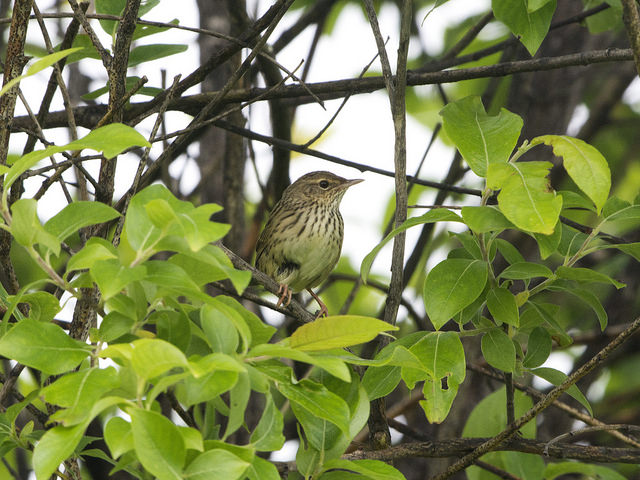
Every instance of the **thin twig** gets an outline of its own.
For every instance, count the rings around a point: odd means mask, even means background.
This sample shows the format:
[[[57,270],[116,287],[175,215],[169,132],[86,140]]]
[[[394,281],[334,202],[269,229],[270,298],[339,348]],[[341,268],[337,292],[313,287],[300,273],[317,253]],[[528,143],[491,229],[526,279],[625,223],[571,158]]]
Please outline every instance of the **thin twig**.
[[[554,444],[568,438],[574,438],[589,433],[603,431],[636,431],[636,432],[640,431],[640,426],[623,424],[610,424],[606,425],[600,425],[587,427],[577,430],[564,433],[550,440],[545,448],[544,455],[548,455],[548,449]]]

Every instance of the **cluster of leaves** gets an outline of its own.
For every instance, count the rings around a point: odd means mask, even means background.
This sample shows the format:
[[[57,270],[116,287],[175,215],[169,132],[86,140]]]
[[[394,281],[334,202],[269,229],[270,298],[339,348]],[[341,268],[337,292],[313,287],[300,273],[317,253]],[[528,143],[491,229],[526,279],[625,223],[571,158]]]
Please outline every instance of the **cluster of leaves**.
[[[37,201],[23,198],[9,207],[3,196],[3,226],[49,275],[48,281],[79,299],[83,290],[97,284],[101,300],[95,309],[103,315],[99,326],[91,331],[92,346],[72,338],[52,320],[61,308],[58,298],[42,290],[32,293],[38,284],[26,284],[17,295],[2,294],[6,310],[0,342],[0,354],[42,373],[41,381],[25,399],[0,416],[0,443],[3,455],[15,448],[32,449],[36,478],[48,478],[68,457],[96,455],[114,463],[114,471],[123,470],[143,479],[148,472],[160,479],[209,478],[213,475],[226,478],[279,479],[276,467],[256,454],[280,449],[283,444],[283,414],[276,403],[285,399],[306,433],[307,447],[299,454],[299,468],[309,476],[337,468],[370,473],[372,477],[401,478],[398,472],[381,462],[344,462],[339,457],[368,420],[369,395],[347,364],[365,362],[341,348],[367,341],[393,327],[373,318],[350,316],[325,319],[299,328],[291,336],[270,344],[276,329],[267,325],[230,296],[208,296],[202,289],[207,283],[228,279],[240,294],[248,284],[250,273],[236,270],[220,248],[213,244],[226,234],[230,226],[210,221],[210,216],[221,208],[211,203],[197,207],[175,198],[165,187],[155,184],[132,197],[118,246],[96,235],[66,260],[64,272],[58,276],[51,262],[62,254],[61,244],[77,235],[80,229],[119,218],[118,211],[97,202],[72,202],[42,225],[36,215]],[[68,145],[40,150],[17,159],[4,173],[7,186],[52,150],[93,149],[111,157],[130,147],[148,145],[131,127],[111,123]],[[247,428],[244,415],[251,392],[262,397],[264,406],[260,421],[251,427],[250,443],[241,447],[225,442],[238,428]],[[174,395],[180,404],[194,414],[190,426],[178,426],[160,413],[159,395]],[[47,430],[36,428],[33,422],[18,428],[15,420],[27,404],[46,412],[46,404],[55,410],[49,420],[57,424]],[[92,441],[84,432],[96,417],[104,418],[104,437],[112,456],[86,446]],[[298,380],[284,358],[317,366],[308,378]],[[212,421],[217,414],[228,418],[224,430]],[[20,304],[29,306],[26,317],[18,308]],[[159,253],[169,258],[156,259]]]
[[[422,294],[426,311],[436,332],[409,335],[389,345],[377,358],[384,358],[401,350],[403,356],[413,355],[403,367],[389,366],[367,372],[363,379],[377,385],[375,397],[387,396],[402,379],[411,390],[419,380],[424,380],[422,405],[429,421],[439,423],[446,418],[465,373],[465,355],[459,336],[481,335],[482,353],[488,364],[504,372],[522,377],[526,372],[558,386],[567,377],[560,370],[541,366],[549,357],[554,339],[560,346],[568,346],[572,340],[556,317],[563,302],[550,303],[547,293],[553,292],[575,296],[592,308],[602,330],[607,326],[607,315],[597,295],[584,286],[593,283],[623,288],[623,284],[597,269],[577,267],[576,263],[585,256],[604,249],[615,248],[640,261],[640,243],[607,243],[597,235],[610,223],[640,220],[640,202],[633,204],[609,196],[611,180],[607,162],[597,149],[579,139],[566,136],[546,135],[524,142],[514,151],[523,123],[520,117],[504,109],[496,116],[487,115],[479,97],[468,97],[449,104],[441,111],[444,129],[474,173],[486,181],[480,206],[463,206],[459,215],[445,207],[408,220],[389,234],[362,262],[361,273],[366,282],[372,263],[380,249],[397,234],[413,226],[436,222],[459,222],[469,227],[466,233],[453,234],[461,245],[428,272]],[[562,160],[564,169],[582,193],[552,190],[547,177],[552,163],[527,159],[524,154],[540,144],[552,146],[555,155]],[[516,247],[499,235],[507,230],[516,230],[529,235],[537,242],[541,259],[555,261],[557,266],[552,270],[541,262],[526,261]],[[594,224],[587,235],[561,221],[561,215],[570,216],[574,210],[588,211]],[[503,410],[489,397],[476,407],[476,416]],[[487,436],[498,432],[479,431],[480,423],[471,415],[464,434]],[[567,392],[592,413],[587,400],[574,384]],[[417,376],[413,366],[417,361],[433,367],[426,378]],[[499,467],[505,467],[505,457],[517,462],[527,459],[512,459],[523,454],[512,453],[496,454]],[[457,332],[440,331],[451,319],[457,323]],[[540,472],[545,464],[536,456],[537,467],[532,470]],[[523,397],[523,412],[532,404]],[[440,349],[435,359],[428,353]],[[535,425],[531,425],[530,435],[535,437]],[[507,425],[504,419],[494,425]],[[425,340],[432,345],[426,351]]]

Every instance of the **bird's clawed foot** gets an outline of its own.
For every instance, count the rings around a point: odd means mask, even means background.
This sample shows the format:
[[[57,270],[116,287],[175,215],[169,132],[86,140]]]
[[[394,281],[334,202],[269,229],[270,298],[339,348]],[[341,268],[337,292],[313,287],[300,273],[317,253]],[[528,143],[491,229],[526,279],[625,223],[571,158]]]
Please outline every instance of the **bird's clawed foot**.
[[[320,307],[320,311],[317,313],[315,318],[317,319],[321,317],[325,317],[328,316],[328,310],[326,306],[321,300],[311,289],[307,289],[307,290],[316,301]]]
[[[281,306],[286,307],[290,304],[292,296],[292,292],[286,284],[280,284],[277,294],[279,295],[279,299],[275,307],[279,307]]]

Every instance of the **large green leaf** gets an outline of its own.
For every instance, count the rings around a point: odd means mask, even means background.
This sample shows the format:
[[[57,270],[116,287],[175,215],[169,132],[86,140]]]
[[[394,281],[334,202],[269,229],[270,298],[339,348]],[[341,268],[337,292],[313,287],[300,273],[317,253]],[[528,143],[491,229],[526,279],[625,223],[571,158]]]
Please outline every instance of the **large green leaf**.
[[[276,451],[283,447],[285,440],[283,433],[283,415],[276,406],[270,394],[266,398],[266,406],[258,424],[251,435],[250,440],[251,445],[258,451]]]
[[[63,461],[71,456],[82,438],[87,425],[83,424],[79,424],[71,427],[56,426],[46,432],[35,447],[33,457],[33,462],[36,479],[44,479],[49,478]]]
[[[426,366],[432,371],[432,375],[426,376],[423,391],[425,398],[420,404],[425,412],[428,420],[433,423],[440,423],[445,420],[451,408],[453,402],[457,394],[459,385],[463,382],[466,374],[466,367],[464,350],[459,337],[455,332],[433,332],[426,335],[418,342],[409,349]],[[410,374],[403,368],[403,378]],[[442,385],[446,379],[446,388]]]
[[[487,293],[487,306],[494,319],[498,322],[505,323],[517,327],[519,326],[519,312],[515,297],[507,288],[494,288]]]
[[[292,348],[302,351],[318,351],[346,347],[370,341],[379,334],[386,331],[398,330],[398,327],[389,324],[375,318],[355,315],[337,315],[318,319],[313,322],[300,326],[289,338],[288,344]]]
[[[506,411],[506,397],[505,388],[503,387],[484,398],[474,407],[463,430],[463,437],[491,437],[497,435],[507,426]],[[522,479],[540,479],[544,468],[544,462],[540,456],[515,452],[492,452],[482,457],[483,461],[513,474]],[[520,417],[530,409],[533,402],[527,395],[519,391],[514,391],[514,413],[516,418]],[[465,471],[469,480],[487,480],[486,470],[482,470],[478,467],[472,466]],[[536,426],[533,420],[522,427],[519,432],[526,438],[535,438]]]
[[[544,2],[544,5],[532,11],[528,8],[528,2],[520,0],[492,0],[492,7],[495,17],[506,25],[510,29],[514,36],[519,37],[521,42],[527,49],[531,55],[535,54],[546,35],[549,29],[550,23],[556,8],[556,0]]]
[[[424,286],[423,295],[426,310],[432,323],[436,329],[440,329],[443,325],[457,313],[473,302],[482,292],[486,283],[488,271],[486,263],[478,260],[460,259],[446,259],[434,267],[427,275]]]
[[[569,175],[576,184],[594,203],[599,213],[608,198],[611,182],[611,174],[606,159],[596,148],[579,139],[567,136],[550,135],[533,138],[531,145],[543,143],[552,147],[555,155],[563,158],[564,167]]]
[[[59,255],[60,251],[60,242],[56,237],[45,230],[41,224],[37,214],[37,204],[36,200],[23,198],[16,201],[11,207],[12,215],[11,233],[16,241],[21,245],[30,248],[37,244],[47,249],[55,255]]]
[[[177,427],[169,419],[158,413],[137,408],[132,408],[127,411],[131,417],[131,423],[134,447],[138,458],[146,470],[161,480],[179,480],[183,478],[181,474],[185,462],[186,454],[184,440]]]
[[[68,335],[57,324],[39,322],[30,318],[26,318],[15,325],[0,340],[0,355],[39,370],[50,375],[61,374],[74,368],[88,356],[90,349],[88,345],[73,339]]]
[[[87,226],[109,221],[119,216],[117,211],[104,203],[92,201],[76,201],[69,204],[45,223],[44,228],[53,235],[60,241],[64,241],[68,237],[82,228]]]
[[[479,96],[471,96],[448,104],[439,112],[443,118],[443,129],[454,143],[474,173],[481,177],[486,177],[488,165],[492,163],[506,163],[515,147],[523,125],[523,121],[519,116],[503,108],[497,116],[488,116]]]
[[[105,369],[91,368],[68,374],[61,377],[51,384],[44,388],[41,392],[47,402],[62,407],[51,416],[52,420],[61,422],[66,426],[76,425],[86,420],[95,402],[119,384],[116,371],[112,366]]]
[[[557,195],[550,188],[547,176],[551,163],[534,161],[536,162],[523,162],[489,165],[487,176],[487,186],[493,190],[500,190],[498,197],[498,205],[503,214],[519,228],[528,232],[541,233],[548,235],[553,234],[562,206],[562,197]]]
[[[6,175],[3,195],[6,199],[6,192],[17,178],[40,161],[56,153],[75,150],[90,149],[101,152],[108,158],[114,157],[129,148],[136,146],[151,146],[149,142],[131,127],[120,123],[113,123],[94,129],[84,137],[62,146],[50,146],[44,149],[31,152],[19,158],[11,167]]]

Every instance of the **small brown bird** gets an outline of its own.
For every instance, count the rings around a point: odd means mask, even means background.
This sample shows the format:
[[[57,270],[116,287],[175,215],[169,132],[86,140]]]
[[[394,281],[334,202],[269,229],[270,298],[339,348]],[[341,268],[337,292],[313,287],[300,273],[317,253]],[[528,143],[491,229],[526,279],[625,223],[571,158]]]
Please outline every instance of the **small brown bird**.
[[[364,181],[360,179],[348,180],[326,171],[319,171],[306,174],[286,188],[281,199],[275,205],[257,243],[256,250],[256,267],[273,278],[280,284],[278,306],[282,305],[286,306],[290,303],[292,293],[306,289],[319,304],[320,310],[316,318],[328,315],[327,307],[311,289],[325,280],[338,262],[343,240],[343,220],[338,207],[348,187]]]

